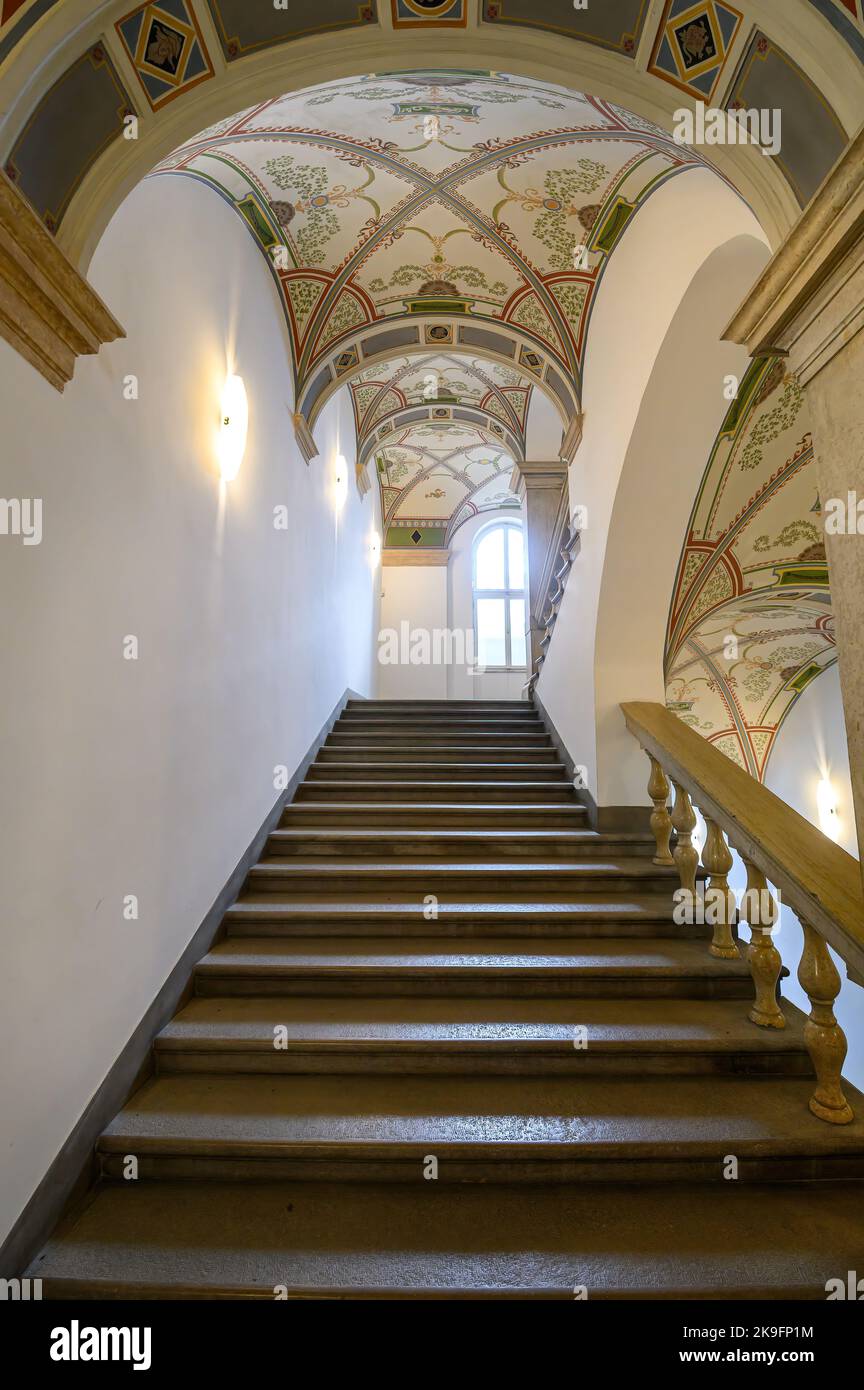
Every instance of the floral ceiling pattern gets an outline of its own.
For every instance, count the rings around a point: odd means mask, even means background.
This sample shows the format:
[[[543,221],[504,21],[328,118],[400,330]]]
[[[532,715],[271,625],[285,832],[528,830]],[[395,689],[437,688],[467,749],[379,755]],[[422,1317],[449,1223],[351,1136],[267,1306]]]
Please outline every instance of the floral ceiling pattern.
[[[156,173],[180,173],[206,180],[240,210],[267,252],[284,246],[284,260],[275,262],[288,309],[299,381],[310,372],[329,345],[380,319],[410,315],[427,301],[452,301],[456,313],[516,324],[555,356],[561,368],[579,376],[591,303],[604,262],[639,203],[669,176],[704,161],[658,128],[606,102],[556,87],[498,73],[412,72],[338,82],[264,103],[209,129],[164,160]]]
[[[699,490],[679,564],[667,631],[666,662],[666,705],[761,781],[781,722],[808,684],[836,660],[833,617],[810,430],[803,395],[779,359],[756,362],[745,377],[721,427]]]
[[[523,434],[531,381],[513,370],[514,381],[494,378],[492,358],[529,369],[537,386],[552,387],[565,426],[576,410],[592,306],[608,258],[641,203],[668,178],[705,161],[652,124],[611,104],[573,91],[499,73],[419,71],[376,75],[330,84],[263,103],[215,125],[171,154],[154,172],[202,179],[237,209],[267,256],[280,289],[293,349],[296,401],[310,424],[326,393],[363,370],[364,344],[373,325],[424,324],[422,347],[439,342],[462,354],[474,343],[467,366],[449,360],[442,374],[460,402],[472,401]],[[379,364],[354,399],[359,423],[367,422],[372,386],[385,383]],[[476,339],[483,323],[496,326],[497,338],[483,381],[477,364],[484,351]],[[417,395],[416,382],[405,376],[391,386],[409,402]],[[377,391],[377,412],[394,415],[396,397]],[[421,356],[420,377],[434,369]]]

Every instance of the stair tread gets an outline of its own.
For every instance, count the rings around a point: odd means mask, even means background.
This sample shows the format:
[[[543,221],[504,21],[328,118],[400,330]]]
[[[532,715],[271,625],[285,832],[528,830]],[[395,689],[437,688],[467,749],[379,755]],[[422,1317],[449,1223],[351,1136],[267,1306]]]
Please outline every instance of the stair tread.
[[[672,976],[723,978],[747,978],[750,972],[745,960],[722,960],[709,955],[704,941],[690,940],[606,938],[567,940],[468,938],[412,938],[403,942],[389,938],[361,938],[349,943],[344,939],[247,937],[222,939],[199,961],[198,971],[264,972],[293,971],[474,971],[487,976],[494,972],[541,971],[641,975],[657,973]]]
[[[465,814],[467,808],[471,812],[510,815],[516,813],[532,816],[550,813],[571,815],[577,819],[586,815],[586,808],[578,802],[566,803],[544,802],[524,803],[515,802],[497,803],[471,802],[466,809],[466,803],[430,802],[344,802],[330,801],[319,804],[313,803],[316,814],[323,812],[327,814],[348,813],[360,816],[371,811],[378,813],[384,812],[397,816],[401,812],[413,814],[426,813],[434,815]],[[310,802],[298,801],[284,807],[284,815],[301,815],[310,813]],[[397,824],[392,827],[376,827],[367,834],[385,835],[401,833],[404,828]],[[476,833],[468,829],[457,829],[452,831],[435,831],[435,835],[448,834],[455,838]],[[578,831],[582,836],[597,834],[593,831]],[[633,834],[632,839],[646,839],[643,835]],[[563,831],[558,833],[567,834],[576,832]],[[508,833],[526,833],[517,830]],[[622,838],[616,833],[612,838]]]
[[[410,860],[390,859],[382,860],[356,859],[350,856],[329,857],[323,856],[307,860],[297,856],[283,861],[274,856],[256,864],[251,872],[290,874],[298,876],[343,871],[370,876],[389,872],[419,876],[450,871],[495,877],[503,872],[525,876],[538,873],[559,874],[596,874],[659,877],[672,879],[675,870],[654,864],[649,857],[623,856],[574,860],[508,860],[500,862],[461,860]]]
[[[648,839],[642,832],[598,832],[588,828],[572,829],[459,827],[455,829],[439,828],[415,828],[375,826],[371,828],[363,827],[303,827],[295,829],[282,827],[270,831],[270,838],[289,844],[314,839],[340,841],[360,840],[372,842],[407,837],[421,842],[425,839],[456,842],[495,839],[506,841],[526,840],[540,842],[551,840],[557,843],[571,844],[575,847],[586,844],[613,844],[654,845],[654,841]],[[298,804],[303,810],[307,809],[302,802]]]
[[[635,1297],[761,1297],[808,1296],[825,1299],[825,1281],[860,1265],[864,1228],[859,1186],[845,1183],[748,1188],[729,1182],[722,1192],[694,1184],[554,1188],[506,1186],[487,1188],[369,1184],[352,1190],[338,1183],[174,1184],[104,1186],[49,1244],[27,1273],[43,1279],[49,1297],[96,1291],[133,1298],[136,1291],[176,1296],[184,1291],[273,1298],[273,1290],[284,1285],[295,1292],[500,1297],[521,1292],[572,1299],[575,1285],[587,1287],[590,1298],[619,1294]]]
[[[515,914],[529,916],[536,914],[574,917],[578,919],[620,915],[639,920],[669,919],[671,915],[671,903],[669,894],[623,896],[601,893],[572,902],[538,902],[522,899],[512,902],[497,898],[493,901],[446,901],[439,898],[438,921],[449,916],[481,913],[492,919],[497,914],[511,917]],[[226,918],[256,915],[279,917],[297,917],[370,915],[423,917],[424,905],[416,900],[406,901],[345,901],[299,900],[281,901],[272,894],[260,899],[248,894],[226,909]]]
[[[759,1082],[751,1078],[715,1077],[707,1088],[703,1079],[686,1076],[601,1077],[589,1075],[552,1076],[356,1075],[347,1085],[344,1076],[210,1075],[163,1074],[145,1083],[105,1130],[98,1146],[102,1152],[167,1150],[173,1145],[264,1156],[294,1146],[352,1145],[383,1153],[397,1145],[438,1146],[421,1150],[444,1157],[449,1146],[469,1145],[489,1158],[495,1145],[538,1153],[538,1146],[573,1149],[592,1157],[713,1155],[806,1154],[864,1154],[864,1118],[839,1127],[825,1125],[808,1111],[813,1078],[779,1077]],[[864,1100],[852,1087],[846,1089],[853,1108]]]
[[[739,1001],[642,1000],[458,999],[341,998],[337,999],[215,997],[191,999],[157,1037],[159,1050],[252,1048],[272,1052],[275,1025],[285,1026],[292,1043],[397,1048],[449,1047],[459,1050],[557,1045],[572,1052],[575,1026],[588,1028],[588,1049],[631,1051],[641,1050],[799,1052],[803,1050],[803,1015],[786,1001],[787,1029],[758,1032]]]

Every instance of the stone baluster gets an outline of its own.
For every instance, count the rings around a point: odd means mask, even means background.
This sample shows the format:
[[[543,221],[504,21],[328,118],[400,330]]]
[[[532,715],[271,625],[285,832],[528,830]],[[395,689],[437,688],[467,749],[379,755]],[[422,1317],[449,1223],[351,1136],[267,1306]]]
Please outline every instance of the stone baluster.
[[[850,1123],[855,1118],[841,1088],[841,1072],[847,1049],[847,1039],[834,1014],[833,1003],[840,989],[840,977],[825,941],[812,926],[800,918],[804,936],[802,954],[797,979],[809,998],[811,1011],[804,1030],[804,1037],[816,1074],[817,1086],[809,1102],[810,1111],[820,1119],[837,1125]]]
[[[777,1001],[777,988],[782,966],[781,956],[772,939],[772,931],[779,914],[776,902],[768,887],[764,873],[744,855],[747,872],[746,912],[745,916],[751,931],[751,937],[746,954],[755,988],[755,1002],[749,1013],[750,1020],[761,1027],[785,1028],[786,1021]]]
[[[710,875],[709,884],[705,897],[707,919],[713,924],[713,935],[709,950],[713,956],[728,959],[739,958],[739,952],[732,930],[736,920],[736,905],[735,896],[728,883],[728,876],[733,864],[733,857],[727,845],[723,831],[715,821],[706,815],[707,836],[702,856],[703,865]]]
[[[695,920],[696,886],[696,873],[699,863],[699,854],[692,842],[692,834],[697,822],[687,790],[673,779],[673,784],[675,791],[675,800],[671,818],[673,826],[677,834],[677,841],[673,854],[674,862],[678,870],[681,887],[689,896],[689,904],[695,916],[689,920]]]
[[[670,784],[660,764],[652,755],[648,754],[651,768],[647,791],[654,807],[650,817],[650,826],[656,842],[656,852],[652,862],[657,865],[672,865],[674,861],[669,847],[672,828],[672,821],[668,808]]]

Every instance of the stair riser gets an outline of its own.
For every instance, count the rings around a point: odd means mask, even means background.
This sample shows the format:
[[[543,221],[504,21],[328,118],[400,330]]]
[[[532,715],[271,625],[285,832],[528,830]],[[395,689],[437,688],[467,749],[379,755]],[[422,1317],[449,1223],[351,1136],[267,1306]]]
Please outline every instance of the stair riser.
[[[356,807],[325,809],[306,804],[284,811],[279,828],[293,830],[311,828],[324,830],[336,828],[393,828],[399,831],[413,828],[431,831],[441,828],[487,829],[574,830],[583,828],[586,818],[584,810],[577,806],[548,809],[539,805],[535,808],[514,810],[503,805],[492,808],[472,808],[469,802],[456,809],[449,804],[439,806],[419,805],[393,811],[386,805],[357,803]]]
[[[629,976],[621,972],[606,975],[570,974],[565,970],[519,974],[515,969],[499,976],[488,970],[474,973],[464,970],[428,973],[357,971],[353,978],[345,973],[320,971],[304,973],[274,970],[254,976],[220,970],[200,969],[195,972],[195,991],[199,997],[229,996],[233,997],[494,998],[537,998],[636,999],[640,998],[737,999],[752,1001],[752,984],[745,979],[653,975]]]
[[[334,763],[340,763],[364,766],[371,764],[402,764],[416,770],[444,765],[468,767],[490,764],[507,765],[530,764],[533,769],[561,768],[555,748],[515,746],[511,747],[470,745],[420,745],[419,741],[408,746],[398,746],[384,742],[374,746],[358,741],[356,745],[325,745],[320,751],[315,766],[327,766]]]
[[[437,1183],[590,1184],[625,1183],[668,1184],[703,1183],[725,1188],[724,1158],[719,1145],[716,1155],[680,1159],[663,1153],[644,1158],[597,1158],[545,1157],[491,1151],[494,1146],[462,1145],[451,1155],[447,1145],[392,1145],[402,1153],[364,1155],[363,1146],[346,1143],[339,1147],[346,1151],[335,1157],[330,1146],[317,1156],[311,1143],[302,1154],[265,1157],[138,1153],[138,1182],[182,1180],[259,1182],[308,1181],[369,1183],[417,1183],[423,1181],[423,1171],[430,1155],[439,1159]],[[763,1157],[749,1159],[740,1154],[737,1184],[818,1180],[859,1181],[864,1175],[864,1158]],[[100,1154],[103,1177],[123,1181],[124,1155]],[[128,1140],[124,1153],[136,1153],[135,1140]]]
[[[560,1049],[556,1051],[525,1050],[521,1055],[505,1049],[455,1053],[447,1050],[408,1051],[403,1043],[390,1051],[374,1051],[353,1042],[349,1046],[316,1049],[311,1045],[279,1051],[273,1049],[204,1051],[157,1048],[158,1071],[165,1074],[332,1075],[406,1075],[573,1076],[600,1075],[617,1076],[700,1075],[713,1076],[812,1076],[812,1068],[806,1053],[782,1057],[757,1053],[673,1053],[661,1049],[654,1053],[627,1052],[622,1055]]]
[[[655,852],[654,842],[633,842],[613,837],[596,840],[589,838],[575,842],[555,835],[519,838],[517,832],[512,832],[512,838],[480,833],[473,835],[469,843],[460,837],[453,839],[430,832],[429,838],[414,838],[409,834],[385,834],[371,838],[349,835],[335,839],[322,831],[311,835],[301,834],[289,840],[277,833],[268,837],[265,850],[265,858],[285,859],[290,857],[335,859],[343,856],[379,860],[395,858],[419,859],[438,858],[475,863],[479,860],[571,860],[601,859],[623,855],[650,859]]]
[[[421,874],[400,872],[398,867],[361,873],[341,867],[320,871],[283,872],[264,863],[252,869],[247,877],[245,889],[256,896],[266,894],[294,895],[309,900],[360,893],[381,895],[379,900],[387,901],[387,895],[398,894],[421,902],[426,895],[446,896],[457,892],[467,895],[467,901],[489,900],[502,894],[516,898],[527,893],[540,902],[572,901],[574,894],[605,892],[627,893],[669,891],[671,908],[672,881],[670,875],[654,868],[646,857],[644,874],[606,872],[586,857],[584,870],[574,871],[556,867],[548,872],[525,870],[516,873],[512,862],[495,866],[494,873],[481,873],[459,864],[446,869],[430,861]]]
[[[332,737],[357,737],[388,738],[403,742],[411,738],[446,738],[453,742],[470,742],[475,738],[500,738],[504,743],[509,738],[549,741],[549,735],[538,720],[499,720],[487,719],[463,720],[443,719],[429,720],[337,719],[331,731]]]
[[[391,744],[414,744],[421,748],[448,748],[454,744],[462,744],[471,748],[487,748],[490,744],[504,749],[509,744],[524,744],[526,748],[552,748],[550,734],[538,733],[530,728],[487,728],[483,731],[464,727],[442,728],[341,728],[337,724],[326,741],[327,748],[355,748],[359,745],[369,748],[387,748]]]
[[[451,922],[441,917],[435,922],[412,920],[403,917],[371,916],[365,920],[356,918],[290,922],[255,916],[247,920],[225,919],[226,935],[231,938],[343,938],[362,939],[387,937],[396,939],[419,938],[451,939],[472,938],[498,938],[575,940],[618,939],[707,939],[700,928],[678,927],[669,918],[655,922],[632,922],[625,919],[588,922],[583,920],[567,922],[559,918],[534,915],[527,921],[517,918],[503,920],[479,914]]]
[[[412,760],[368,763],[360,759],[351,760],[344,756],[340,759],[326,758],[310,766],[305,787],[314,795],[314,784],[319,780],[343,782],[355,780],[363,782],[380,782],[397,785],[407,782],[433,783],[442,782],[447,788],[458,783],[501,783],[504,799],[510,799],[513,794],[510,784],[525,782],[545,784],[557,783],[562,793],[573,795],[573,788],[562,765],[544,761],[538,765],[534,761],[497,764],[487,759],[476,764],[456,763],[417,762]]]
[[[417,786],[408,782],[393,784],[387,782],[358,784],[350,781],[328,785],[322,781],[308,781],[299,788],[295,804],[327,803],[344,801],[377,803],[384,807],[393,802],[428,802],[460,804],[467,810],[478,801],[500,803],[506,813],[508,803],[553,803],[575,807],[584,820],[584,809],[579,807],[572,789],[565,781],[551,782],[540,787],[532,786],[527,778],[515,786],[505,783],[486,783],[480,788],[469,782],[432,782]]]
[[[498,713],[502,714],[539,713],[529,700],[523,699],[349,699],[342,713],[350,713],[356,710],[358,714],[379,714],[384,710],[389,713],[406,714],[425,713],[427,709],[434,714],[450,714],[462,709],[464,713],[473,714]]]

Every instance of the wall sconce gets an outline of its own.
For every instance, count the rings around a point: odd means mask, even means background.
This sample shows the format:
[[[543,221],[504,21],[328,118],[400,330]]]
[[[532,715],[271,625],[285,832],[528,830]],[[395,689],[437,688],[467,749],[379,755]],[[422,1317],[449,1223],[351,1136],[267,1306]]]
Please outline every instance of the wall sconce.
[[[348,488],[348,469],[347,462],[344,456],[340,454],[336,457],[334,468],[334,497],[337,510],[341,510],[347,500]]]
[[[221,474],[223,481],[231,481],[236,477],[242,463],[245,450],[248,425],[248,403],[244,383],[240,376],[229,373],[224,383],[221,399],[221,418],[217,446]]]
[[[381,552],[381,539],[377,531],[373,531],[370,536],[369,548],[370,550],[370,564],[373,570],[377,569],[380,562]]]
[[[823,833],[836,843],[840,837],[840,820],[838,815],[836,795],[830,781],[826,778],[822,778],[819,782],[817,789],[817,805],[820,827]]]

